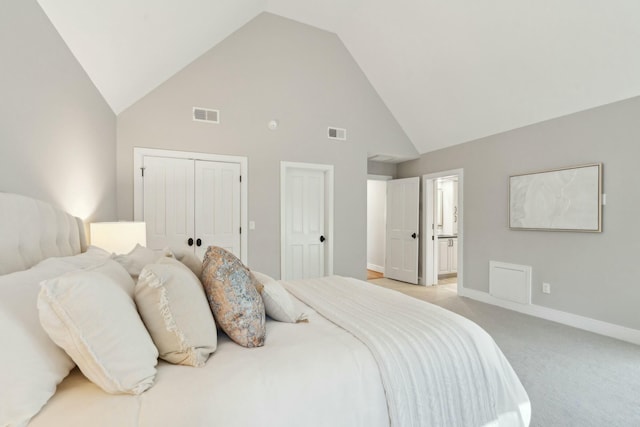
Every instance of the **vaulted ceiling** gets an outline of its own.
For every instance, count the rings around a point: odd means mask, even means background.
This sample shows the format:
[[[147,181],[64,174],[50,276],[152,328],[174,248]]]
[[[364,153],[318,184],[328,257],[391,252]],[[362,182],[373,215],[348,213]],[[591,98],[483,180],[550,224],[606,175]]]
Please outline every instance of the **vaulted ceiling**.
[[[560,116],[640,95],[640,3],[636,0],[545,0],[531,1],[491,0],[485,1],[381,0],[181,0],[37,0],[115,113],[119,113],[256,16],[265,11],[299,21],[337,34],[351,53],[419,152],[423,153]]]

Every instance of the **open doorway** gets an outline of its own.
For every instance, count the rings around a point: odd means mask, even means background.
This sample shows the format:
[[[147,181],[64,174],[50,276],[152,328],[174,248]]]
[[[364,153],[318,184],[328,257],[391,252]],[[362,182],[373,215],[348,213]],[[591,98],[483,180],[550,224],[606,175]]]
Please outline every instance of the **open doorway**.
[[[384,277],[385,256],[386,248],[386,203],[387,181],[391,180],[393,176],[381,175],[368,175],[367,184],[367,279],[372,279]]]
[[[463,169],[457,169],[423,176],[423,204],[424,208],[423,215],[425,235],[423,252],[424,256],[423,260],[424,284],[428,286],[446,286],[454,289],[459,293],[463,285],[463,205]]]

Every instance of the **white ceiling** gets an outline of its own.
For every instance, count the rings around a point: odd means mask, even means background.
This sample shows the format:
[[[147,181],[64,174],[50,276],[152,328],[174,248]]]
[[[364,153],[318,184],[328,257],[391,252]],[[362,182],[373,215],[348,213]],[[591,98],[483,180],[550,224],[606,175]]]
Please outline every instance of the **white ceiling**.
[[[421,154],[427,152],[556,117],[640,95],[640,3],[636,0],[540,0],[536,1],[490,0],[482,1],[384,0],[183,0],[179,1],[135,0],[38,0],[49,17],[114,111],[119,113],[261,12],[266,11],[337,33]]]

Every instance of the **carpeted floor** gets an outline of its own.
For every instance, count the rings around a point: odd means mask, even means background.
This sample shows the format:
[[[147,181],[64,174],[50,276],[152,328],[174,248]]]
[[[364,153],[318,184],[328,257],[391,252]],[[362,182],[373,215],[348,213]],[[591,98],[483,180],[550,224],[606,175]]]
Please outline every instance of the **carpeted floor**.
[[[442,285],[427,287],[406,284],[383,278],[369,281],[374,283],[438,305],[471,319],[485,329],[495,340],[514,368],[530,397],[533,412],[531,426],[542,427],[587,427],[640,426],[640,346],[617,340],[457,296],[455,285]]]

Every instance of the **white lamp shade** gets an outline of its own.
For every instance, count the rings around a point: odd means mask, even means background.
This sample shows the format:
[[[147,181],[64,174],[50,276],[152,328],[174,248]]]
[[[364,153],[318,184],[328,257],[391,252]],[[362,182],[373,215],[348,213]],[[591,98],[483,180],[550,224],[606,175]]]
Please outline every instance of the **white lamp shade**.
[[[103,222],[99,223],[90,223],[91,244],[116,254],[124,254],[129,252],[138,244],[146,247],[146,224],[143,222]]]

